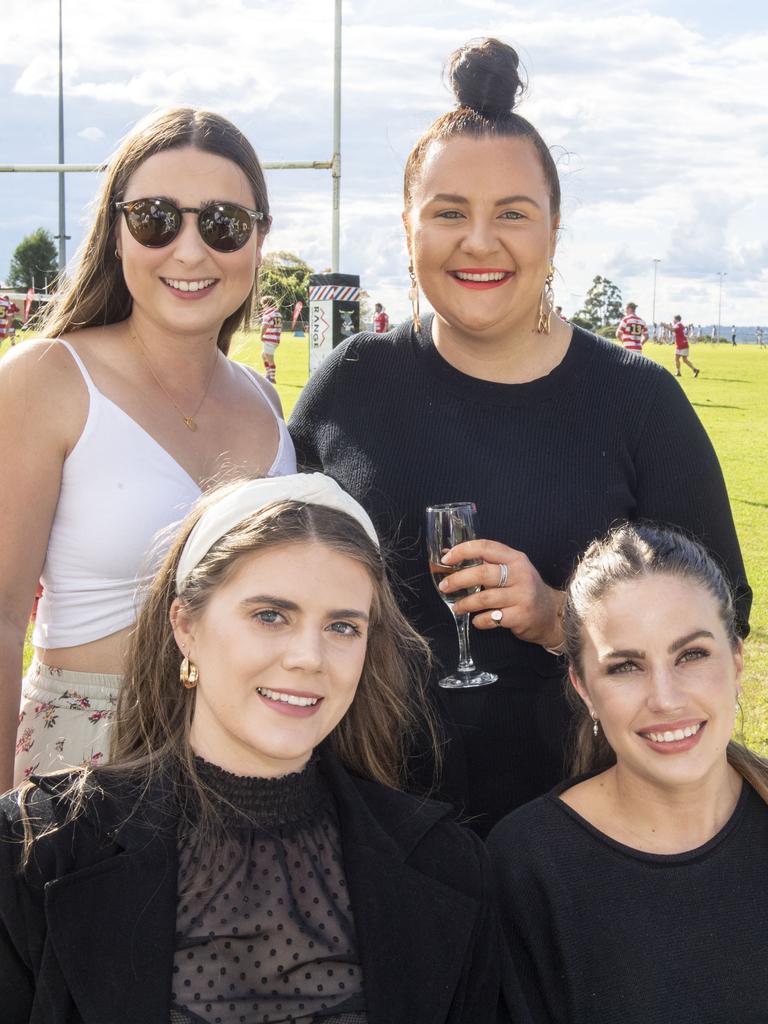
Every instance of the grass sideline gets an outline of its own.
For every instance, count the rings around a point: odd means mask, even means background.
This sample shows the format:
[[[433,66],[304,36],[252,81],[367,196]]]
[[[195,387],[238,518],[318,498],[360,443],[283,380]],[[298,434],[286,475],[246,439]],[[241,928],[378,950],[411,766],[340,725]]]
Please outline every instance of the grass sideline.
[[[768,351],[757,346],[696,343],[691,348],[692,361],[702,370],[697,380],[684,365],[680,382],[709,433],[722,465],[754,597],[751,621],[752,629],[746,645],[743,709],[736,736],[763,754],[768,755]],[[278,389],[286,416],[290,415],[308,375],[308,341],[285,331],[276,356]],[[231,354],[234,358],[261,370],[259,335],[254,332],[242,332],[235,336]],[[645,356],[674,372],[674,346],[650,343],[645,346]],[[6,341],[0,348],[0,357],[9,345]]]

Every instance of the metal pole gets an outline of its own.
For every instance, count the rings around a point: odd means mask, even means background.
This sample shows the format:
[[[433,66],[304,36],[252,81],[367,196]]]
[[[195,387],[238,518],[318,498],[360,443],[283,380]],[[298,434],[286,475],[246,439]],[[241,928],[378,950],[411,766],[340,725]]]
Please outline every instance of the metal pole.
[[[340,193],[341,159],[340,145],[341,127],[341,0],[335,0],[334,37],[334,89],[333,112],[333,150],[331,174],[332,178],[332,206],[331,269],[335,274],[339,271],[340,259]]]
[[[718,314],[717,331],[716,340],[719,340],[720,334],[721,318],[722,294],[723,278],[727,276],[727,272],[718,272],[719,280]]]
[[[654,257],[653,262],[654,275],[653,280],[653,289],[652,312],[652,322],[655,329],[656,323],[655,309],[656,305],[656,295],[657,273],[657,269],[660,259]]]
[[[63,94],[63,31],[62,0],[59,0],[59,54],[58,77],[58,158],[59,164],[64,164],[64,117]],[[58,264],[59,274],[63,274],[66,266],[66,237],[65,210],[65,173],[59,172],[59,205]]]
[[[102,172],[106,170],[106,163],[98,164],[79,164],[57,163],[55,164],[0,164],[0,173],[83,173]],[[331,161],[310,161],[276,162],[265,161],[260,163],[263,170],[289,169],[331,169],[333,165]]]

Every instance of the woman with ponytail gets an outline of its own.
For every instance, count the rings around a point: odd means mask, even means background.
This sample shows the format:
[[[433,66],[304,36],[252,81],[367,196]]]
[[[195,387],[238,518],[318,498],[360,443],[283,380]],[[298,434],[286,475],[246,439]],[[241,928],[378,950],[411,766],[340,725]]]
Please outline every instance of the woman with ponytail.
[[[561,200],[557,168],[542,135],[515,109],[523,85],[516,51],[493,38],[459,48],[449,59],[448,76],[457,103],[419,138],[404,167],[404,216],[414,318],[384,337],[362,333],[341,345],[312,377],[289,424],[300,462],[331,474],[362,502],[396,553],[401,605],[415,626],[433,642],[438,671],[456,665],[455,625],[431,583],[423,531],[425,506],[466,500],[476,502],[482,540],[455,547],[446,560],[474,564],[443,579],[441,590],[466,592],[453,611],[473,614],[473,653],[478,665],[497,674],[498,683],[475,691],[432,690],[450,740],[445,751],[444,792],[483,835],[505,813],[547,791],[564,777],[569,714],[562,688],[562,589],[580,552],[614,522],[643,517],[677,524],[700,539],[723,561],[736,588],[739,632],[746,633],[750,595],[720,468],[711,444],[682,390],[664,369],[552,315]],[[420,290],[434,309],[434,316],[419,314]]]
[[[768,851],[768,762],[732,740],[744,661],[731,592],[720,568],[699,544],[679,532],[644,523],[622,525],[588,548],[567,589],[563,615],[564,642],[577,721],[573,762],[575,777],[499,822],[488,840],[498,880],[501,912],[515,973],[507,1000],[519,1010],[519,981],[534,1024],[666,1024],[671,1021],[754,1024],[765,1020],[768,1003],[768,893],[765,885]]]

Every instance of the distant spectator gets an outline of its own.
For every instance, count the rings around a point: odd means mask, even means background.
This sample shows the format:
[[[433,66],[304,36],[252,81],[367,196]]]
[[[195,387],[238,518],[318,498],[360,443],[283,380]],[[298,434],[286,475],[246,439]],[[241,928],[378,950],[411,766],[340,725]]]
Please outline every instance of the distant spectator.
[[[755,332],[756,343],[761,347],[764,347],[764,334],[762,326],[757,326]]]
[[[282,322],[276,299],[272,296],[266,295],[261,298],[261,324],[262,358],[265,369],[265,376],[273,385],[276,381],[276,372],[275,353],[280,343]]]
[[[664,327],[668,329],[673,333],[675,342],[675,356],[676,376],[681,378],[681,361],[686,363],[692,370],[695,378],[698,377],[700,371],[689,361],[689,348],[687,332],[680,315],[674,316],[672,324],[663,324]]]
[[[731,333],[731,341],[733,346],[736,346],[737,343],[736,338],[736,326],[732,324]]]
[[[7,295],[0,297],[0,342],[9,337],[11,346],[15,344],[15,332],[14,315],[19,312],[19,308]]]
[[[373,320],[374,332],[378,334],[385,333],[389,330],[389,317],[381,303],[376,303],[374,308],[375,310]]]
[[[637,305],[631,302],[626,305],[625,313],[616,330],[616,335],[625,349],[632,351],[641,352],[643,345],[648,339],[648,329],[644,320],[636,314]]]

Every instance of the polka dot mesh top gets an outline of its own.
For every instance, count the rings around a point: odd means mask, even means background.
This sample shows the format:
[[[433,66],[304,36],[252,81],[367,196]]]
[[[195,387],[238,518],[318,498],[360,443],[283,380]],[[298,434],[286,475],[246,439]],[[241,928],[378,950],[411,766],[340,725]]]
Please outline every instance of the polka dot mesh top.
[[[314,761],[301,772],[274,779],[236,776],[197,758],[198,775],[222,800],[220,808],[226,829],[214,847],[201,845],[193,826],[179,837],[178,902],[170,1024],[272,1024],[319,1021],[325,1024],[366,1024],[362,972],[357,956],[354,925],[342,862],[339,828],[332,797]]]

